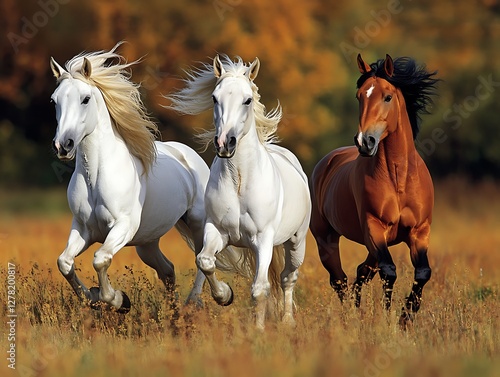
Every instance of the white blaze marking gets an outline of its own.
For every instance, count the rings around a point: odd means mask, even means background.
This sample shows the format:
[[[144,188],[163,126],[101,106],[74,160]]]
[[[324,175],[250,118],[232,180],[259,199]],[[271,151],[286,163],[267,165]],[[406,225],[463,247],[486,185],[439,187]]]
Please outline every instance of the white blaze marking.
[[[372,85],[366,92],[367,97],[368,99],[371,95],[375,87],[372,83]]]
[[[358,146],[359,144],[361,147],[362,143],[362,132],[359,132],[358,135],[357,140],[358,142]]]

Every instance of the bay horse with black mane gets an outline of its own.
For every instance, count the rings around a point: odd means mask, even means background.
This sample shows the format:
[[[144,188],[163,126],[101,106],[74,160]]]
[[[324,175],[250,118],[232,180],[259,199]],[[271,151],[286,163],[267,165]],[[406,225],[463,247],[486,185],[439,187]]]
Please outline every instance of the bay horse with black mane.
[[[404,57],[393,60],[389,55],[368,66],[358,54],[357,62],[361,75],[357,82],[357,96],[360,110],[358,132],[354,138],[355,146],[339,148],[329,153],[316,165],[311,180],[311,191],[313,206],[310,228],[317,242],[321,261],[330,274],[330,283],[343,302],[347,291],[347,277],[342,268],[339,252],[339,237],[343,236],[367,247],[368,255],[365,261],[358,266],[353,291],[356,306],[360,305],[362,285],[370,281],[378,271],[383,282],[385,308],[390,309],[393,286],[397,277],[395,265],[387,247],[403,242],[407,244],[415,271],[413,287],[406,301],[400,321],[403,326],[419,310],[423,288],[432,275],[427,256],[434,197],[432,179],[424,162],[415,147],[414,142],[419,129],[420,114],[426,113],[437,83],[436,72],[428,72],[424,66],[418,66],[413,59]]]

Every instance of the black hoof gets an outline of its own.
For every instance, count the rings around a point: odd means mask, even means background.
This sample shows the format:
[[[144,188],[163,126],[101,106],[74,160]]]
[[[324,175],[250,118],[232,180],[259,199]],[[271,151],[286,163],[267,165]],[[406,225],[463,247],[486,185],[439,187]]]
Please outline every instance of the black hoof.
[[[129,312],[131,307],[131,303],[129,297],[123,292],[121,292],[123,297],[123,301],[121,307],[116,311],[119,313],[125,314]]]
[[[225,304],[224,302],[223,306],[228,306],[232,304],[234,299],[234,293],[231,287],[228,284],[229,290],[230,288],[231,294],[229,299]]]
[[[402,330],[406,330],[413,322],[414,321],[415,313],[412,313],[403,308],[402,313],[399,320],[399,325]]]
[[[105,303],[99,300],[99,287],[91,287],[90,290],[91,296],[90,303],[90,307],[95,310],[100,310],[104,307],[109,310],[110,309],[112,310],[113,308]],[[130,311],[131,305],[130,299],[128,297],[124,292],[120,292],[122,293],[123,300],[122,304],[120,308],[116,309],[116,312],[124,314],[128,313]]]

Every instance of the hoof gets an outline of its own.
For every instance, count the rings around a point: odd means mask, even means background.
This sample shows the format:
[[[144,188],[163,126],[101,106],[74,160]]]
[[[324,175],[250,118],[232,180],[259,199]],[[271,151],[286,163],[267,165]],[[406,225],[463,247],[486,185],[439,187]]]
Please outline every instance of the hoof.
[[[296,322],[292,315],[288,313],[283,316],[282,321],[284,325],[290,328],[295,328],[296,326]]]
[[[221,306],[228,306],[232,304],[233,302],[234,297],[234,293],[232,289],[229,285],[227,285],[230,291],[230,296],[228,300],[224,302],[218,301],[216,298],[216,302]]]
[[[403,308],[402,313],[399,320],[399,325],[402,330],[406,330],[413,322],[415,314],[413,313],[408,312],[405,308]]]
[[[131,307],[131,303],[129,297],[123,292],[121,292],[123,299],[123,301],[121,307],[116,310],[118,313],[125,314],[129,312]]]
[[[230,294],[231,292],[229,300],[225,303],[222,304],[222,306],[228,306],[232,304],[234,299],[234,293],[231,287],[228,284],[228,286],[230,290]]]
[[[95,310],[101,310],[104,306],[108,309],[113,309],[113,307],[99,300],[99,287],[93,287],[89,289],[91,297],[90,300],[90,307]],[[131,305],[130,299],[128,297],[124,292],[121,292],[123,299],[121,306],[115,311],[119,313],[125,314],[130,311]]]
[[[194,295],[188,297],[185,302],[185,306],[190,306],[196,309],[202,309],[204,308],[204,304],[203,301],[200,296],[196,295],[195,297]]]

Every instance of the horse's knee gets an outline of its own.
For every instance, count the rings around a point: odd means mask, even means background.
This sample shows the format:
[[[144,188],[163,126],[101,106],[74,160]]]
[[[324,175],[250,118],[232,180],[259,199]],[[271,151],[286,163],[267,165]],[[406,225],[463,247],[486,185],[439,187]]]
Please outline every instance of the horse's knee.
[[[216,263],[216,258],[215,256],[211,256],[205,255],[201,252],[196,258],[196,260],[198,268],[206,274],[208,273],[209,274],[215,272]]]
[[[108,268],[110,265],[112,260],[112,256],[107,253],[101,252],[96,252],[93,262],[93,266],[96,271],[99,271],[104,268]]]
[[[59,270],[62,274],[64,276],[68,276],[73,270],[74,272],[74,261],[72,258],[68,258],[63,254],[61,254],[58,258],[57,263]]]

